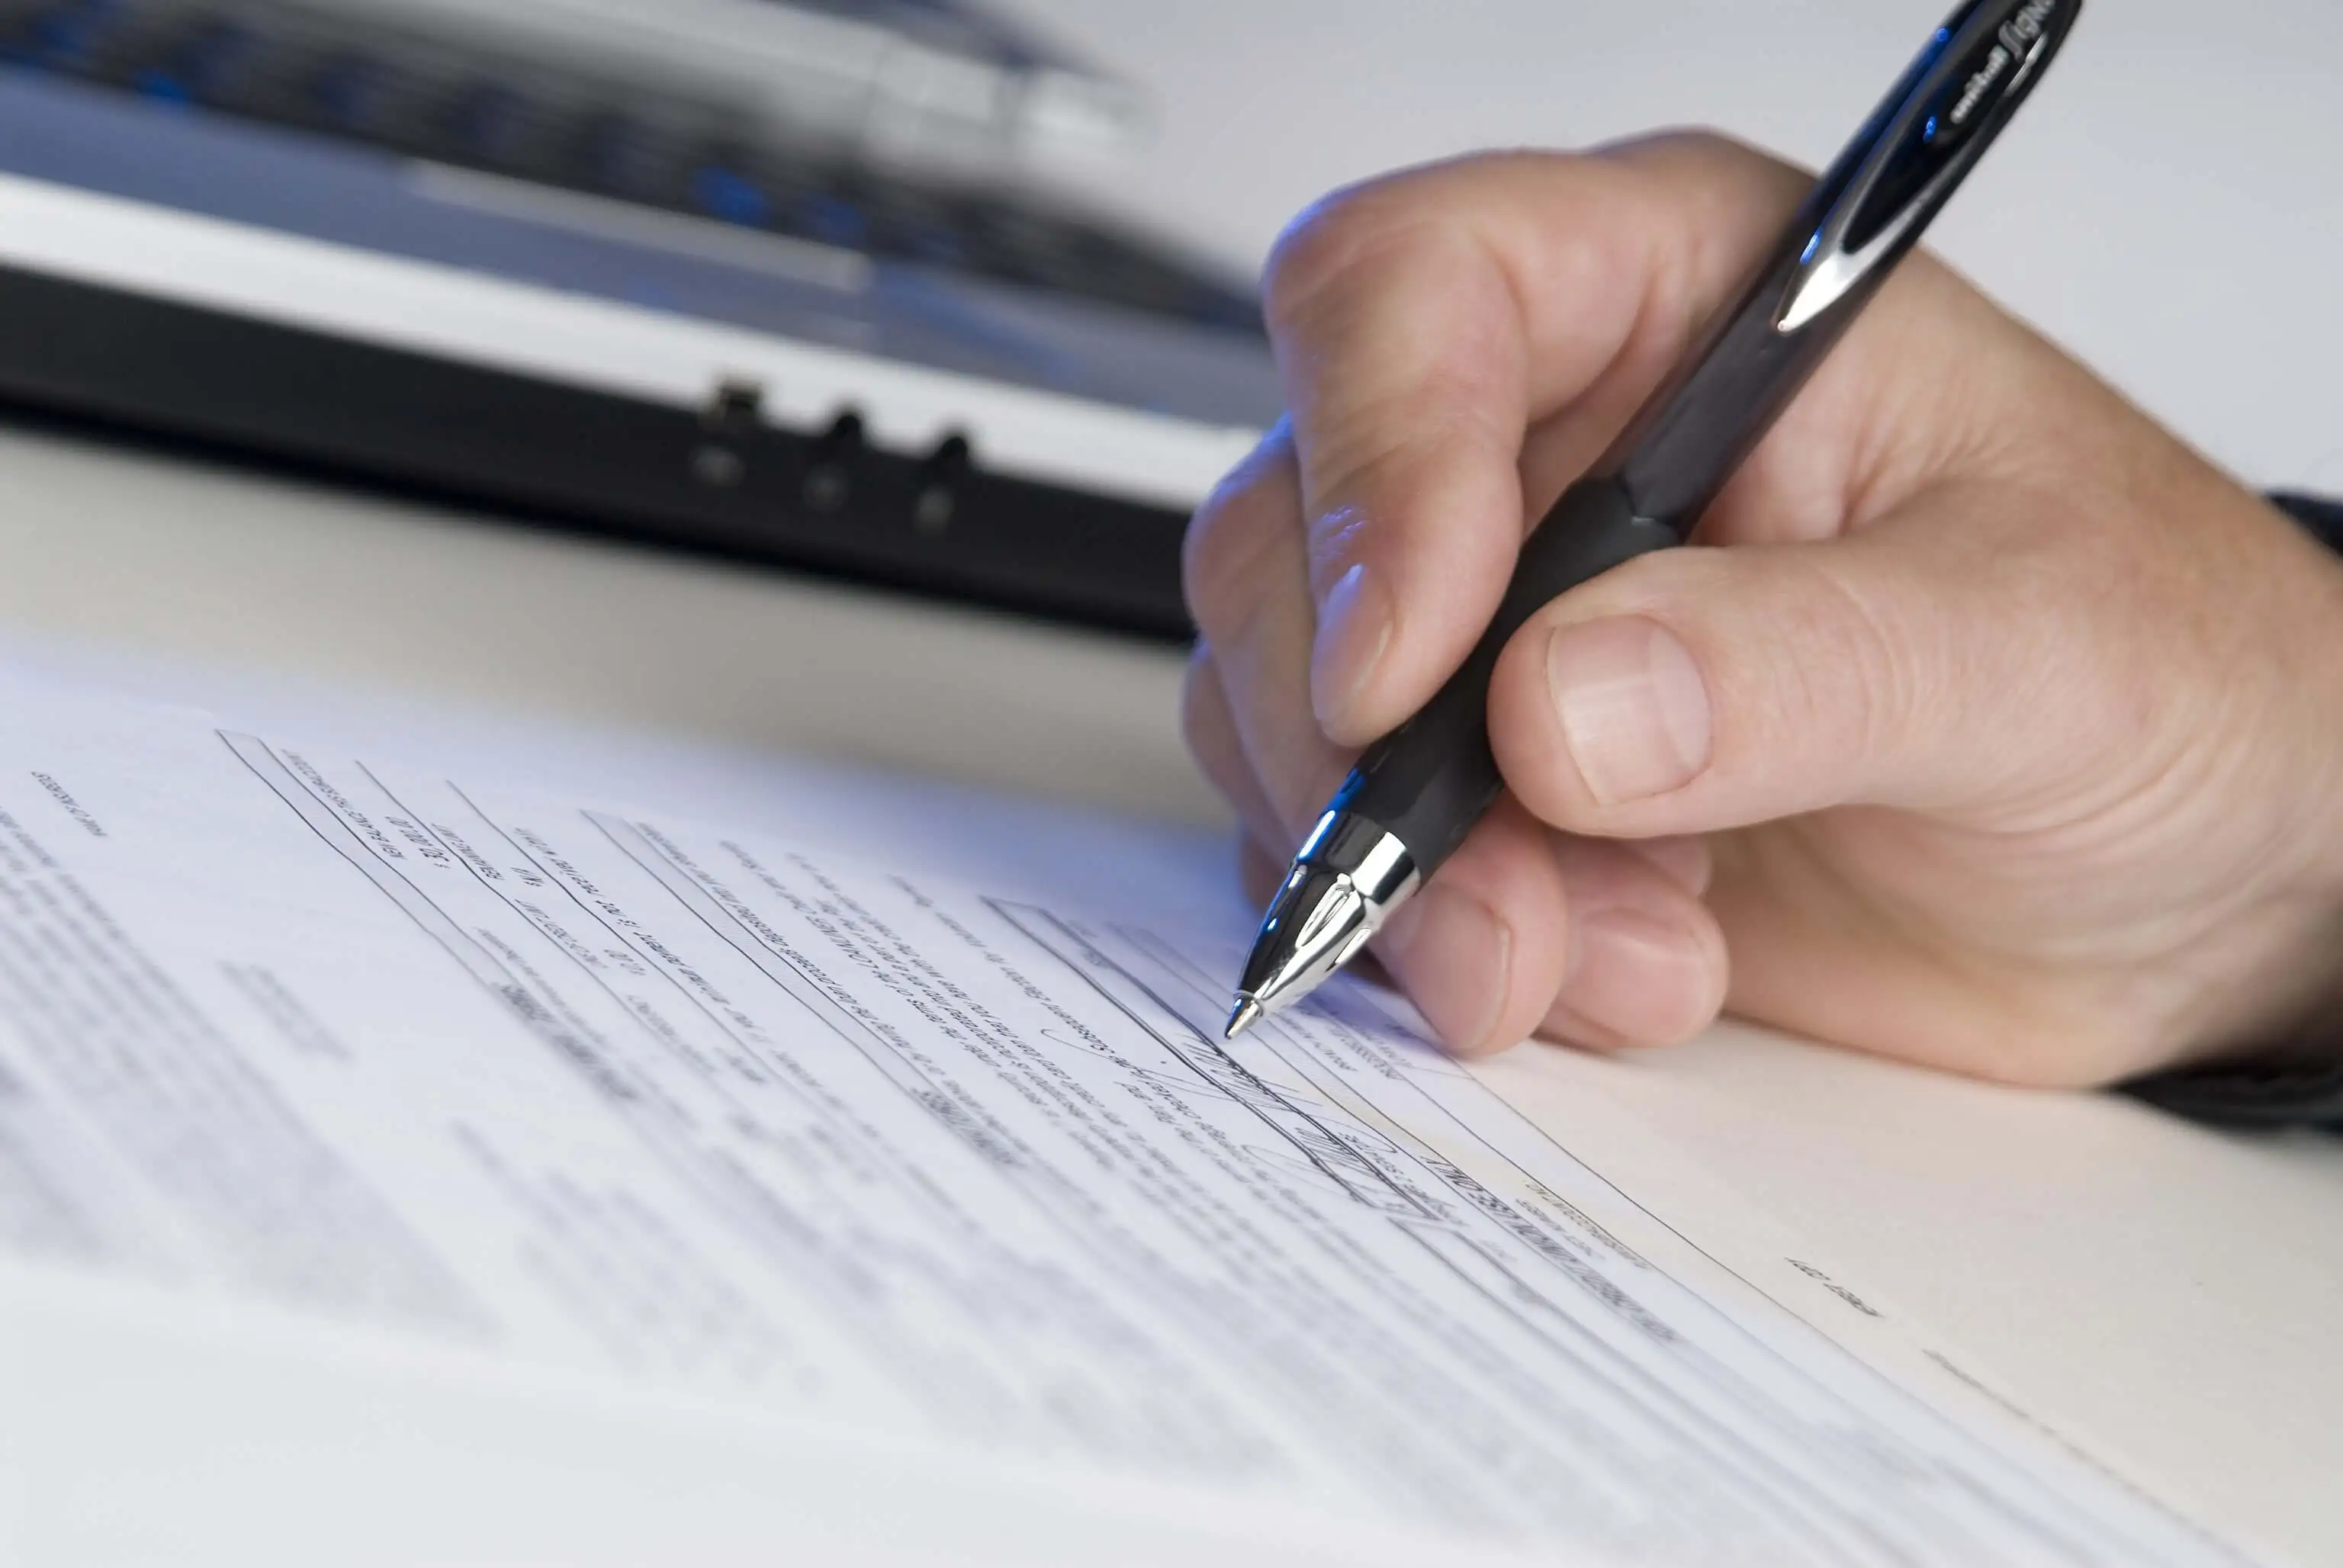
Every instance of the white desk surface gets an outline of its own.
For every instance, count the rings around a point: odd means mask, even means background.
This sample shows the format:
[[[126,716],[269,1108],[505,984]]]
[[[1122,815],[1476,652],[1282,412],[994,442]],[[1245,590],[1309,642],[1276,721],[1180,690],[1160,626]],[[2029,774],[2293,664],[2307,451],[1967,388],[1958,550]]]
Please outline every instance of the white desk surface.
[[[198,696],[210,681],[561,719],[870,762],[1197,824],[1222,820],[1176,739],[1177,654],[808,582],[463,520],[406,505],[0,427],[0,637],[151,664],[164,687]],[[2234,1139],[2182,1127],[2117,1101],[2007,1093],[1729,1030],[1687,1049],[1620,1063],[1573,1060],[1530,1088],[1594,1164],[1632,1188],[1686,1152],[1873,1292],[1930,1322],[2043,1419],[2112,1452],[2137,1482],[2272,1551],[2304,1562],[2343,1561],[2343,1141]],[[2343,481],[2343,299],[2331,269],[2342,251],[2343,15],[2320,0],[2205,8],[2137,0],[2097,7],[2014,153],[1946,231],[1954,252],[2199,441],[2260,482]],[[1521,0],[1437,6],[1379,0],[1342,8],[1204,1],[1031,0],[1023,7],[1163,85],[1167,144],[1140,186],[1144,197],[1232,254],[1258,249],[1282,210],[1326,180],[1477,140],[1582,140],[1652,118],[1717,117],[1817,158],[1934,17],[1909,5],[1564,6]],[[1796,46],[1759,47],[1760,11]]]

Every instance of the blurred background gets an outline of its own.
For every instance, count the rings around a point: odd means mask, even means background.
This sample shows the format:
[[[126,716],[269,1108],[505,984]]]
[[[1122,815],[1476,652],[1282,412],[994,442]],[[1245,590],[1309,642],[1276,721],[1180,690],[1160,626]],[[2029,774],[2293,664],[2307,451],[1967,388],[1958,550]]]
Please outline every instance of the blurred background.
[[[1174,570],[1182,517],[1278,407],[1252,298],[1259,260],[1288,217],[1323,190],[1388,167],[1490,146],[1577,146],[1664,126],[1711,124],[1810,164],[1825,161],[1917,47],[1938,1],[1552,3],[1142,4],[1138,0],[0,0],[0,391],[19,402],[669,544],[819,569],[1175,640],[1185,631]],[[2102,0],[2039,101],[1937,232],[1951,259],[2254,483],[2343,488],[2343,293],[2332,282],[2343,239],[2343,14],[2320,0],[2252,0],[2222,7]]]
[[[2343,483],[2343,289],[2335,284],[2343,242],[2343,9],[2324,0],[2093,0],[2051,83],[1933,231],[1929,244],[2246,477],[2271,486]],[[1946,7],[1932,0],[1654,0],[1630,5],[1529,0],[1356,0],[1340,6],[1215,0],[1019,0],[1019,11],[1143,83],[1156,116],[1134,180],[1101,183],[1100,194],[1136,193],[1135,207],[1244,268],[1255,264],[1287,217],[1322,191],[1388,167],[1492,146],[1576,146],[1671,126],[1715,126],[1814,166],[1828,160]]]
[[[166,673],[226,668],[868,762],[1208,824],[1222,815],[1178,745],[1179,542],[1188,512],[1280,407],[1253,290],[1260,260],[1289,216],[1329,188],[1393,166],[1491,146],[1577,146],[1669,126],[1711,125],[1813,165],[1831,156],[1941,18],[1942,0],[0,0],[0,631],[136,651]],[[2328,0],[2094,0],[2049,83],[1933,233],[1950,259],[2250,484],[2343,493],[2343,12]]]

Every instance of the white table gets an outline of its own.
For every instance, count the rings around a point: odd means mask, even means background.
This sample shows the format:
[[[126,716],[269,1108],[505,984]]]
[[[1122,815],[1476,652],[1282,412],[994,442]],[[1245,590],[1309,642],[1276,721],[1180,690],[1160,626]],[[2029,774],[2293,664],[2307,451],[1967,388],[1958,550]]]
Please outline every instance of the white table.
[[[880,764],[1202,825],[1222,819],[1176,739],[1177,654],[807,581],[473,522],[426,508],[21,430],[0,430],[0,638],[96,650],[192,697],[213,686],[547,718]],[[2012,1094],[1729,1030],[1687,1049],[1622,1064],[1574,1060],[1534,1090],[1586,1156],[1624,1185],[1657,1185],[1685,1151],[1876,1294],[1935,1322],[2052,1423],[2116,1445],[2137,1481],[2306,1562],[2343,1560],[2343,1367],[2334,1309],[2343,1299],[2343,1141],[2233,1140],[2177,1126],[2117,1102]],[[2207,8],[2137,0],[2098,9],[2023,130],[1946,231],[1951,251],[2197,440],[2259,482],[2343,482],[2343,294],[2330,280],[2343,241],[2342,16],[2322,0]],[[1407,5],[1323,6],[1036,0],[1025,6],[1160,83],[1167,137],[1140,195],[1232,254],[1258,250],[1282,210],[1326,180],[1475,141],[1585,139],[1652,120],[1715,117],[1812,158],[1825,155],[1929,20],[1906,5]]]

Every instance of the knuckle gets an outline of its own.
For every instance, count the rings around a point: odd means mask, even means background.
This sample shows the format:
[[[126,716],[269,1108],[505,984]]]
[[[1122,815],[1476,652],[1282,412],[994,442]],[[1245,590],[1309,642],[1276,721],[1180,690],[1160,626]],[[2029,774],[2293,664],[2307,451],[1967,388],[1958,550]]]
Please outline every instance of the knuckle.
[[[1333,220],[1314,216],[1297,221],[1300,226],[1288,228],[1270,256],[1262,289],[1263,318],[1272,342],[1282,347],[1301,337],[1309,314],[1354,260],[1356,251],[1327,236]]]
[[[1757,156],[1748,144],[1714,126],[1679,126],[1664,128],[1654,139],[1655,144],[1678,156],[1717,161],[1744,161]]]
[[[1262,282],[1264,313],[1273,336],[1282,336],[1303,316],[1312,302],[1351,269],[1361,256],[1385,243],[1393,228],[1388,202],[1379,199],[1385,186],[1381,181],[1338,190],[1312,203],[1286,226],[1273,244],[1265,265]]]
[[[1773,155],[1732,134],[1712,126],[1671,126],[1611,144],[1600,149],[1600,156],[1631,161],[1647,159],[1742,175],[1758,166],[1774,171],[1789,171],[1790,166]]]
[[[1273,243],[1262,277],[1263,312],[1273,341],[1286,347],[1349,325],[1362,305],[1390,297],[1405,301],[1423,293],[1429,275],[1459,255],[1476,258],[1483,253],[1481,234],[1493,197],[1483,186],[1483,176],[1520,156],[1483,154],[1393,174],[1333,192],[1298,214]]]
[[[1670,155],[1689,160],[1736,168],[1757,163],[1779,166],[1780,160],[1756,148],[1753,144],[1713,126],[1669,126],[1654,138],[1655,144]]]

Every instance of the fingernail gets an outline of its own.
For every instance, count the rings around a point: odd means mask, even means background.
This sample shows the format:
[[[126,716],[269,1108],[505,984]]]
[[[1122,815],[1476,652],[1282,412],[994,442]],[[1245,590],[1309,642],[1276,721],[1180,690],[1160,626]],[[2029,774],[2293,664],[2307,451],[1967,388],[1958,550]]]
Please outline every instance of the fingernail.
[[[1390,597],[1379,578],[1363,563],[1354,565],[1337,581],[1322,604],[1313,652],[1312,677],[1312,706],[1321,724],[1331,730],[1339,728],[1379,665],[1392,636],[1393,619]]]
[[[1385,956],[1428,1022],[1458,1052],[1471,1052],[1491,1045],[1510,981],[1511,930],[1479,898],[1434,882],[1402,909],[1385,930]]]
[[[1619,906],[1585,911],[1575,924],[1573,970],[1559,1000],[1582,1017],[1634,1044],[1670,1042],[1707,1021],[1704,1010],[1714,989],[1706,950],[1694,934],[1632,907]]]
[[[1682,641],[1656,622],[1639,617],[1622,617],[1564,627],[1554,635],[1547,652],[1550,690],[1568,748],[1592,795],[1602,804],[1614,805],[1667,793],[1690,782],[1709,765],[1712,712],[1700,670]]]

